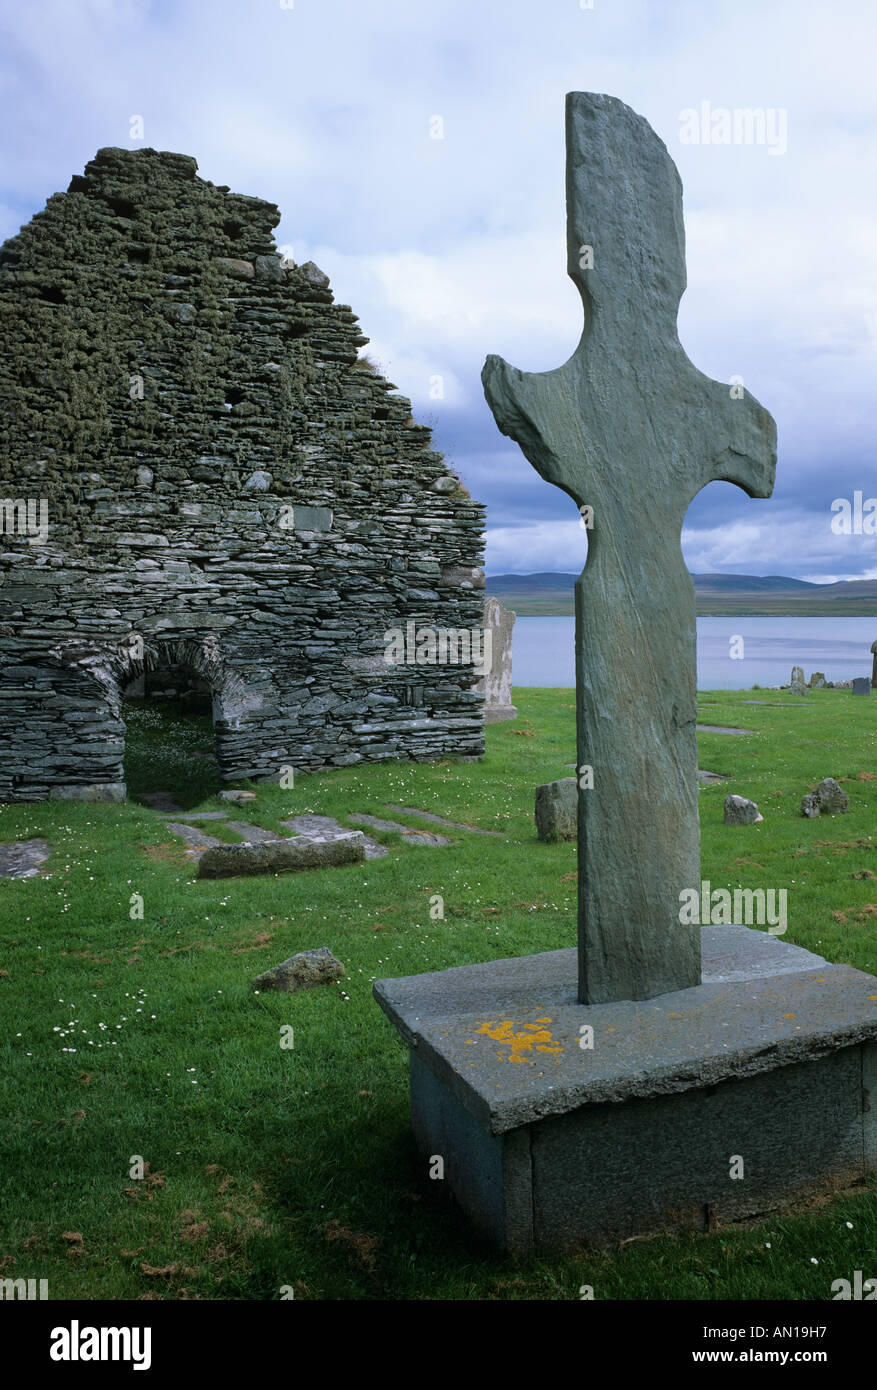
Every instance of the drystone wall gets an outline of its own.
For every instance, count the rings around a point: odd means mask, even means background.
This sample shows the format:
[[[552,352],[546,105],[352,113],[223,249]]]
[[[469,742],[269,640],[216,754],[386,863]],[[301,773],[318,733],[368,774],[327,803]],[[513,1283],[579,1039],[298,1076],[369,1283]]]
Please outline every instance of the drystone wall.
[[[148,668],[182,667],[211,687],[218,759],[225,779],[278,777],[283,771],[390,758],[478,757],[483,751],[483,701],[473,664],[387,665],[385,632],[408,625],[473,630],[482,626],[482,506],[470,498],[394,387],[358,356],[365,340],[349,307],[335,304],[326,277],[316,266],[282,262],[272,238],[278,207],[199,179],[195,159],[177,154],[105,149],[0,252],[0,406],[0,800],[123,797],[124,726],[121,693]]]

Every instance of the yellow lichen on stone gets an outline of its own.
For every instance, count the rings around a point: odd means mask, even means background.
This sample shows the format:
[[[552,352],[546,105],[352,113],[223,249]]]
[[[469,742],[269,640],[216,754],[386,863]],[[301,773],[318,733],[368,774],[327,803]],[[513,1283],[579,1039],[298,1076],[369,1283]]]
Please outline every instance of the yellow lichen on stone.
[[[510,1050],[506,1057],[510,1062],[534,1064],[535,1058],[530,1054],[537,1052],[557,1056],[563,1052],[562,1046],[543,1025],[553,1020],[546,1018],[533,1023],[516,1024],[510,1019],[495,1021],[487,1021],[479,1025],[475,1032],[488,1036],[494,1041],[508,1046]],[[498,1057],[503,1058],[503,1052],[498,1052]]]

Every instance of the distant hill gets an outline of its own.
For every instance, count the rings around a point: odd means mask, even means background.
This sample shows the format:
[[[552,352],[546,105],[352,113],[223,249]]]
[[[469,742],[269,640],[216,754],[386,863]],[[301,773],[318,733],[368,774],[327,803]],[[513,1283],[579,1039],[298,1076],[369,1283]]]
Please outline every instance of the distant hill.
[[[877,580],[843,581],[831,584],[819,584],[783,576],[693,574],[698,615],[857,616],[877,616]],[[521,616],[565,616],[574,613],[573,589],[577,574],[544,572],[524,575],[508,574],[487,576],[485,592],[494,595]]]

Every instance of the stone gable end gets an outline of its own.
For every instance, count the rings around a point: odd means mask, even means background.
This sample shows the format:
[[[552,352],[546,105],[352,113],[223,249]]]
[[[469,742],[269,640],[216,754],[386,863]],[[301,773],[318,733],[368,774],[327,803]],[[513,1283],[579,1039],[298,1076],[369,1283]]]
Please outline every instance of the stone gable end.
[[[279,208],[198,178],[195,159],[178,154],[105,148],[0,251],[2,330],[0,456],[0,800],[124,796],[122,691],[146,669],[180,665],[212,691],[218,760],[225,779],[277,777],[284,766],[305,769],[392,758],[472,757],[483,753],[483,699],[472,664],[387,665],[385,632],[408,625],[475,630],[483,625],[483,507],[470,498],[393,386],[358,355],[366,340],[350,307],[337,304],[319,267],[281,261],[272,236]]]

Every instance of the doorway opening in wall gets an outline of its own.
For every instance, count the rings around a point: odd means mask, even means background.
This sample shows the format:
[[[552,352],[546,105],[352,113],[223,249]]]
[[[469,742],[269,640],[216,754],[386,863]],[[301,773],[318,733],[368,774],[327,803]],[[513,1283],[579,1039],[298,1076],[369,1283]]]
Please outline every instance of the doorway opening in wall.
[[[221,777],[216,755],[212,690],[201,674],[188,664],[168,662],[148,670],[124,687],[121,714],[126,726],[125,757],[125,778],[129,797],[160,811],[189,810],[221,788]]]

